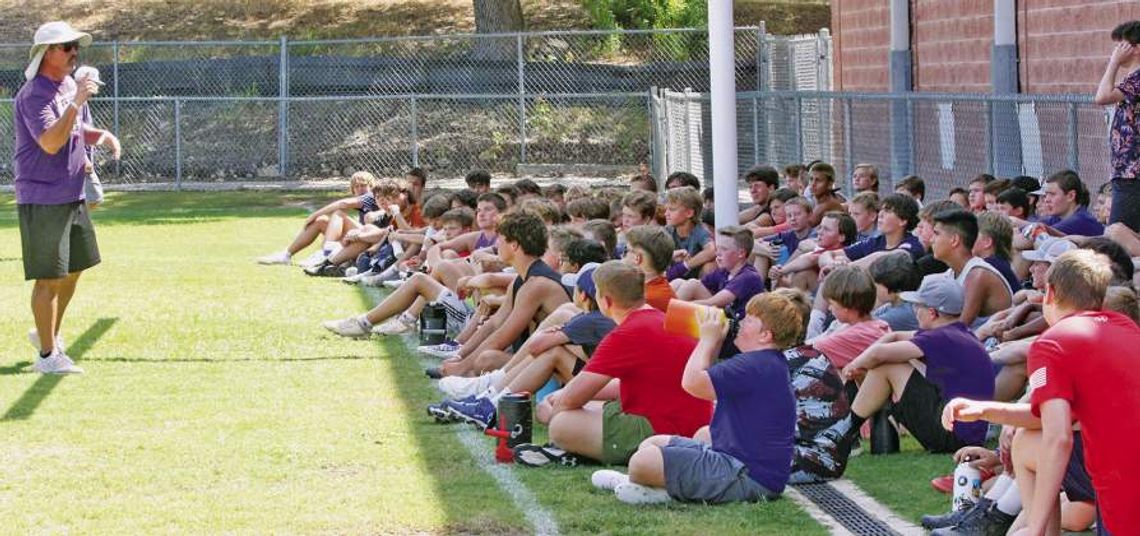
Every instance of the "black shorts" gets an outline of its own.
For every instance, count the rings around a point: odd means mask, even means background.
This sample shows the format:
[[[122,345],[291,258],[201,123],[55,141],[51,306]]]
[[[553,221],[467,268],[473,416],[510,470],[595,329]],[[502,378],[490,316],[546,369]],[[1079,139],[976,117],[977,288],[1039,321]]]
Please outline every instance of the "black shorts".
[[[60,279],[71,273],[83,271],[100,263],[100,256],[94,227],[85,203],[81,201],[58,205],[17,204],[25,276],[25,280]]]
[[[890,412],[900,424],[906,427],[920,444],[930,453],[952,453],[966,445],[951,432],[944,429],[941,423],[942,410],[945,405],[938,386],[928,381],[922,374],[915,370],[911,375],[898,402],[893,403],[890,408]]]
[[[1095,493],[1090,476],[1085,468],[1083,450],[1083,443],[1080,432],[1074,431],[1071,452],[1062,484],[1062,488],[1070,501],[1079,502],[1095,502]]]

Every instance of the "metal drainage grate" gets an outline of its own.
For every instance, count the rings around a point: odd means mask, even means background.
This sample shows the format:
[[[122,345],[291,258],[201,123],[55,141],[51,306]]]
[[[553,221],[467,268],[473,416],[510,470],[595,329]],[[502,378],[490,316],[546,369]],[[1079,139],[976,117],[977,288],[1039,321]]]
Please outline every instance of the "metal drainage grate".
[[[797,484],[796,489],[847,529],[857,535],[864,536],[899,536],[899,533],[893,530],[885,523],[873,517],[853,501],[827,483]]]

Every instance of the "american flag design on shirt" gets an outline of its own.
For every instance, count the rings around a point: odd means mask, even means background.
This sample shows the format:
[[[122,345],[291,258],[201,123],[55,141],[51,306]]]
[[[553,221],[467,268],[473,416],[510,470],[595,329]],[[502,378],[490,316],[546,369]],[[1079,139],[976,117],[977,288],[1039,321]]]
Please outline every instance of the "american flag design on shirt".
[[[1029,390],[1035,390],[1044,387],[1047,383],[1047,366],[1042,366],[1031,374],[1028,380]]]

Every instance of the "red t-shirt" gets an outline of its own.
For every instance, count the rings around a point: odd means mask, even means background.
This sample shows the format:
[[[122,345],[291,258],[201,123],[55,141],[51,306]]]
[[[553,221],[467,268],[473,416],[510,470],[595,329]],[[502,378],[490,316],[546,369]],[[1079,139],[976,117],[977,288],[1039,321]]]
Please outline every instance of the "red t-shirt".
[[[709,424],[712,415],[713,403],[690,396],[681,386],[682,375],[688,359],[696,344],[694,339],[667,333],[664,329],[664,313],[653,307],[633,312],[601,341],[584,370],[620,379],[620,399],[623,413],[645,416],[650,421],[655,433],[691,436],[701,427]]]
[[[675,293],[666,278],[662,277],[658,277],[645,283],[645,299],[647,304],[663,312],[667,311],[668,305],[670,300],[676,297]]]
[[[1053,399],[1064,399],[1071,405],[1073,416],[1081,425],[1086,468],[1091,476],[1105,525],[1112,534],[1125,534],[1140,528],[1140,459],[1135,450],[1140,441],[1140,329],[1129,318],[1114,312],[1080,312],[1063,319],[1040,336],[1031,346],[1028,355],[1029,384],[1032,389],[1031,402],[1033,414],[1040,416],[1040,404]]]

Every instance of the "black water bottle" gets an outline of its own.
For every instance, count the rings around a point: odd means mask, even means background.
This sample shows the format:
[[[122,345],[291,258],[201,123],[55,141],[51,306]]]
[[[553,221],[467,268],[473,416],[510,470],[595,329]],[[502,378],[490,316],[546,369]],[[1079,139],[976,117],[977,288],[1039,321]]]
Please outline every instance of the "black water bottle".
[[[882,454],[891,454],[899,452],[900,448],[900,442],[897,430],[888,418],[888,414],[885,410],[881,410],[872,415],[871,436],[871,453],[875,455]]]
[[[443,343],[446,339],[446,311],[441,304],[427,304],[421,312],[420,317],[420,343],[423,345],[437,345]]]
[[[521,393],[513,393],[502,396],[498,402],[497,411],[498,429],[509,433],[506,439],[508,448],[513,448],[518,445],[532,442],[532,399],[530,393],[525,392]]]

